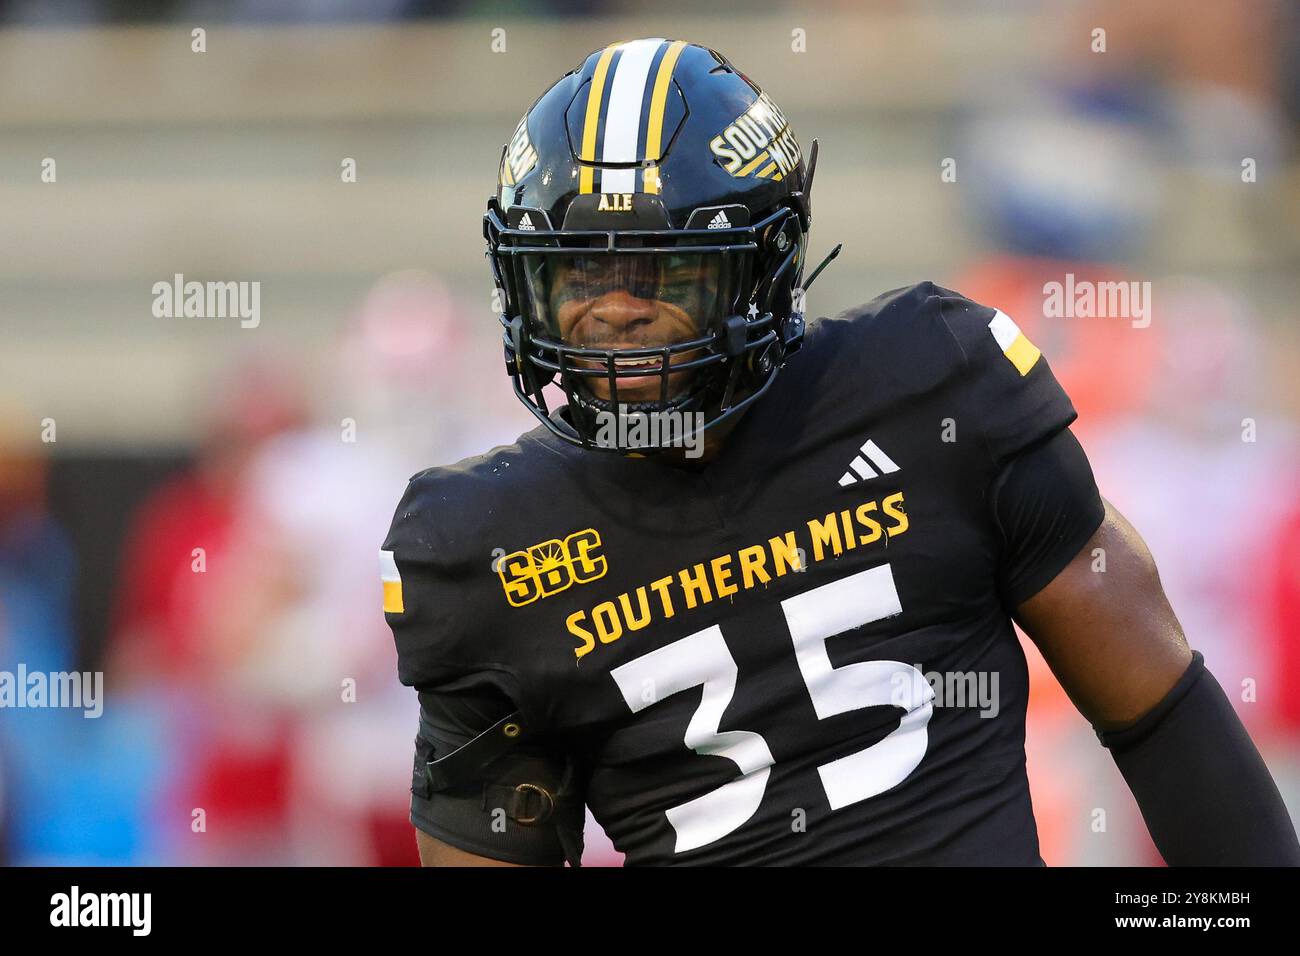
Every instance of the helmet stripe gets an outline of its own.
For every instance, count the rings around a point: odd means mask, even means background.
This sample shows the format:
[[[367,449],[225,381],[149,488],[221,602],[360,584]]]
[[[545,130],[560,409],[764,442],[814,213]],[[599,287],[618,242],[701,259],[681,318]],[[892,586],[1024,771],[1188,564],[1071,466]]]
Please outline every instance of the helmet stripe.
[[[652,95],[647,128],[645,156],[658,158],[661,153],[664,119],[668,93],[673,72],[681,52],[687,45],[685,41],[673,41],[660,62]],[[644,176],[644,192],[654,194],[659,192],[659,180],[657,166],[647,167]]]
[[[734,173],[736,177],[746,176],[763,163],[769,160],[769,153],[765,150]],[[762,177],[764,174],[760,172],[759,176]]]
[[[657,52],[666,42],[662,37],[637,40],[624,44],[611,83],[602,144],[602,163],[635,163],[641,158],[638,152],[638,136],[645,105],[647,82],[651,65]],[[636,168],[602,170],[601,191],[627,193],[635,190]]]
[[[594,181],[594,166],[590,165],[596,161],[596,145],[603,97],[606,78],[611,60],[621,44],[615,43],[605,48],[601,53],[597,62],[589,89],[588,98],[584,122],[580,159],[583,163],[580,173],[580,193],[593,193]]]

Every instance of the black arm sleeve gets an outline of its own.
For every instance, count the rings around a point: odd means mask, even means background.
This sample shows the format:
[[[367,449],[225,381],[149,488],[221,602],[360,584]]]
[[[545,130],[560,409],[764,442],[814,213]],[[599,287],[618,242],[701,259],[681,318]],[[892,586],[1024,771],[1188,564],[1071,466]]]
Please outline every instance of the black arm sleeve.
[[[1194,652],[1191,665],[1162,701],[1135,724],[1123,730],[1097,733],[1102,743],[1109,748],[1139,806],[1155,844],[1169,865],[1229,865],[1300,866],[1300,844],[1284,803],[1267,768],[1220,685],[1204,666],[1201,653]]]
[[[1011,459],[992,484],[990,493],[993,513],[1005,545],[999,572],[999,590],[1005,607],[1012,610],[1046,586],[1076,556],[1103,521],[1105,509],[1085,453],[1070,430],[1064,427],[1051,437]]]
[[[425,774],[426,763],[454,751],[515,709],[511,701],[495,686],[470,679],[420,693],[421,713],[412,780],[411,823],[418,829],[446,843],[473,854],[512,863],[540,866],[559,866],[567,859],[576,866],[581,855],[584,806],[576,781],[578,771],[573,761],[541,740],[522,743],[488,765],[478,777],[435,792]],[[538,789],[546,791],[555,807],[543,821],[528,825],[515,818],[535,816],[539,808]]]

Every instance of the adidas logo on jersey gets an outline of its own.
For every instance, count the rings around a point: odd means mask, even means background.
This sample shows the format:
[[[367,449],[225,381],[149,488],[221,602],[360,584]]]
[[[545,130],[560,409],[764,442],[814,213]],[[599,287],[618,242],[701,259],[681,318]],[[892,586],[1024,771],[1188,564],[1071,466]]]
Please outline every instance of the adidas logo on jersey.
[[[536,228],[531,219],[529,214],[525,212],[520,219],[517,228],[523,231],[535,231]]]
[[[839,480],[839,486],[844,487],[885,474],[899,471],[899,466],[878,446],[872,440],[868,440],[860,447],[860,455],[854,458],[848,469]]]
[[[707,229],[719,229],[730,228],[732,225],[723,210],[719,210],[712,220],[707,224]]]

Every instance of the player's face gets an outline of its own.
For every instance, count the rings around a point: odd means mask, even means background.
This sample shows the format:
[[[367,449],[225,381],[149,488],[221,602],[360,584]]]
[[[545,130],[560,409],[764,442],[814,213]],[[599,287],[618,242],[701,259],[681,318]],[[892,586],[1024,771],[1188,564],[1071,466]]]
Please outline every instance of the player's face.
[[[564,258],[554,263],[548,303],[550,316],[563,343],[574,346],[608,349],[660,347],[699,338],[720,306],[718,257],[690,253],[677,255],[611,255]],[[656,400],[660,395],[659,358],[620,360],[619,368],[645,367],[653,372],[643,376],[619,376],[617,386],[620,402]],[[693,369],[669,375],[669,393],[676,394],[689,384]],[[595,377],[586,380],[593,393],[600,398],[610,398],[609,380]],[[699,356],[699,349],[672,356],[673,365]],[[588,367],[603,368],[603,362],[582,359]]]

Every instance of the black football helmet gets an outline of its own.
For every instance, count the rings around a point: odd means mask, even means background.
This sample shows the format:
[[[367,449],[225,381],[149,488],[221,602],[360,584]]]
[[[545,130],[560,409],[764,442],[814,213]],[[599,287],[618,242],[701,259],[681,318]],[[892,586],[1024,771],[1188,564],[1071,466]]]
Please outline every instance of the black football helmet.
[[[765,394],[785,360],[800,347],[804,326],[801,285],[811,218],[809,191],[817,144],[807,165],[787,119],[773,101],[722,55],[700,45],[656,38],[617,43],[595,52],[543,93],[520,121],[501,158],[498,193],[489,200],[484,226],[487,252],[501,301],[506,363],[517,397],[556,435],[579,446],[643,453],[654,444],[630,448],[596,438],[599,413],[698,412],[704,429],[728,420]],[[542,390],[555,382],[568,398],[567,412],[553,416]]]

